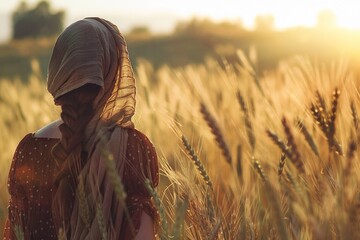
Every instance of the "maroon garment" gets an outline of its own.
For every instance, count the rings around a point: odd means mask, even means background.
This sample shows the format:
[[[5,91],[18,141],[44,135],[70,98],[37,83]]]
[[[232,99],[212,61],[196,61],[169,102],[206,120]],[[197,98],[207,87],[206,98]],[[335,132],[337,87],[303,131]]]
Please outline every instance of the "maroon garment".
[[[57,239],[57,231],[54,226],[51,213],[52,192],[53,190],[52,182],[57,171],[55,162],[51,154],[51,149],[58,141],[58,139],[34,137],[34,134],[28,134],[20,142],[15,152],[10,169],[8,181],[8,190],[10,194],[10,198],[8,210],[8,218],[6,222],[4,234],[4,239],[16,239],[15,230],[18,226],[23,231],[25,239],[34,239],[43,240]],[[159,173],[157,157],[155,149],[152,144],[146,136],[140,132],[134,129],[127,129],[129,135],[128,139],[126,155],[127,156],[122,179],[127,195],[126,203],[136,232],[140,226],[142,212],[147,213],[153,220],[156,227],[158,219],[158,214],[152,202],[151,197],[143,183],[144,181],[143,176],[150,179],[155,187],[158,185]],[[132,234],[128,225],[128,220],[124,219],[121,234],[122,239],[131,239]]]

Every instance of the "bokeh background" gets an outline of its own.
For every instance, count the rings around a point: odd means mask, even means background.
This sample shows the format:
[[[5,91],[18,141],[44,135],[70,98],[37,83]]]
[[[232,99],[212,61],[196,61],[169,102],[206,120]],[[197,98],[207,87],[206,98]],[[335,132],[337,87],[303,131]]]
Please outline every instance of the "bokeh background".
[[[0,237],[6,216],[9,197],[6,183],[13,153],[22,137],[59,117],[59,109],[54,107],[52,98],[46,90],[46,75],[48,61],[57,36],[68,24],[88,16],[98,16],[108,19],[117,25],[126,38],[137,81],[137,106],[134,120],[136,127],[147,135],[155,145],[159,157],[161,181],[154,198],[162,218],[160,239],[360,239],[360,161],[360,121],[358,115],[360,108],[359,72],[360,68],[360,4],[355,1],[311,0],[255,0],[249,1],[227,0],[220,1],[192,0],[175,1],[165,0],[101,0],[66,0],[38,1],[0,0]]]
[[[318,61],[330,61],[339,57],[348,59],[354,67],[358,65],[360,54],[359,42],[360,38],[360,22],[357,11],[360,6],[356,1],[336,1],[264,0],[244,1],[230,0],[220,1],[192,0],[176,1],[157,0],[153,1],[143,0],[121,1],[112,0],[96,1],[81,0],[77,1],[65,0],[42,1],[32,0],[22,1],[16,0],[10,1],[0,0],[0,78],[12,78],[17,76],[26,80],[31,69],[30,59],[39,59],[42,75],[46,75],[47,62],[56,37],[63,28],[75,21],[88,16],[100,16],[114,22],[126,36],[132,61],[135,67],[139,58],[147,59],[157,68],[163,65],[178,66],[194,63],[200,63],[209,57],[217,59],[224,58],[230,62],[236,61],[235,50],[241,49],[256,59],[259,72],[276,67],[280,60],[285,60],[297,54],[306,55]]]

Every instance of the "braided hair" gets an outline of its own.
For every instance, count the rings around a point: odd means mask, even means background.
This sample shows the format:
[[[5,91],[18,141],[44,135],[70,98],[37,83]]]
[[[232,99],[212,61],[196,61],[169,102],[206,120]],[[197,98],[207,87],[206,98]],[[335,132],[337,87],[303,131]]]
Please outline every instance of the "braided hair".
[[[69,227],[69,224],[71,216],[79,174],[86,162],[87,156],[87,152],[85,152],[83,147],[85,143],[85,130],[87,125],[93,116],[93,107],[92,102],[99,90],[99,87],[93,84],[87,84],[62,96],[55,100],[55,103],[61,106],[61,118],[63,122],[59,128],[61,132],[61,138],[57,144],[55,144],[52,150],[52,154],[59,170],[54,180],[54,195],[61,196],[53,199],[57,199],[59,200],[52,203],[53,215],[58,217],[54,218],[57,229],[63,228],[65,226]],[[64,229],[69,235],[70,229]]]

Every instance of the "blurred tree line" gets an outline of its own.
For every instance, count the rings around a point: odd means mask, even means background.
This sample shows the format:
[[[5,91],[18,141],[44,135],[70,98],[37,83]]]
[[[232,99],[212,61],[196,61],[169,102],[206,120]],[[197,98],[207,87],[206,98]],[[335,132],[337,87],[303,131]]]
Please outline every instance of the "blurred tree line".
[[[216,22],[206,18],[202,19],[194,18],[188,21],[179,22],[175,27],[174,34],[200,35],[215,35],[225,37],[232,37],[244,35],[249,33],[250,31],[245,28],[240,20],[233,22],[226,21]],[[255,18],[254,31],[257,32],[267,32],[274,31],[275,18],[271,15],[260,15]]]
[[[13,33],[13,39],[35,38],[42,37],[47,37],[56,35],[60,33],[63,29],[63,23],[65,12],[61,10],[56,12],[52,11],[52,10],[48,1],[41,1],[35,6],[33,8],[29,7],[27,3],[24,1],[19,4],[19,5],[12,15]]]

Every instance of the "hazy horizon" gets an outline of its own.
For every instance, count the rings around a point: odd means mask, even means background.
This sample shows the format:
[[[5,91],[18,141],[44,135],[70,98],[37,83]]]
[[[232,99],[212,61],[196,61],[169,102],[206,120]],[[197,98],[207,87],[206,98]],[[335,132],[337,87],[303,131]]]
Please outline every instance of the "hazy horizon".
[[[168,15],[163,14],[154,16],[150,15],[145,17],[140,18],[132,17],[121,15],[105,15],[107,16],[97,15],[98,16],[103,17],[111,21],[119,27],[122,32],[127,32],[134,27],[139,26],[145,26],[149,28],[152,32],[157,33],[168,33],[172,31],[174,27],[177,22],[183,20],[179,17]],[[0,44],[10,40],[11,36],[11,13],[0,13]],[[87,14],[71,15],[69,16],[67,12],[64,21],[64,27],[78,20],[88,16],[96,16],[92,14]]]
[[[333,0],[319,0],[315,2],[310,0],[274,0],[270,1],[266,0],[254,0],[243,3],[236,0],[199,0],[195,1],[189,0],[184,0],[181,2],[172,2],[171,4],[166,0],[156,0],[152,1],[144,0],[134,0],[121,4],[115,0],[104,0],[100,1],[94,0],[49,0],[53,11],[64,10],[66,14],[64,25],[66,26],[75,21],[83,18],[87,16],[99,16],[107,19],[115,23],[123,33],[136,26],[147,26],[152,32],[159,33],[167,33],[173,30],[175,24],[179,21],[183,21],[195,17],[204,18],[208,18],[215,21],[228,21],[241,23],[245,28],[249,29],[253,28],[256,16],[263,15],[271,15],[275,18],[274,27],[280,30],[298,26],[311,27],[315,26],[319,12],[326,10],[333,12],[336,18],[336,22],[339,27],[352,29],[356,28],[360,30],[360,22],[359,15],[356,10],[356,4],[350,0],[345,0],[341,2]],[[0,14],[0,43],[10,39],[11,35],[11,15],[22,0],[0,0],[1,7]],[[39,1],[37,0],[26,0],[31,8]]]

